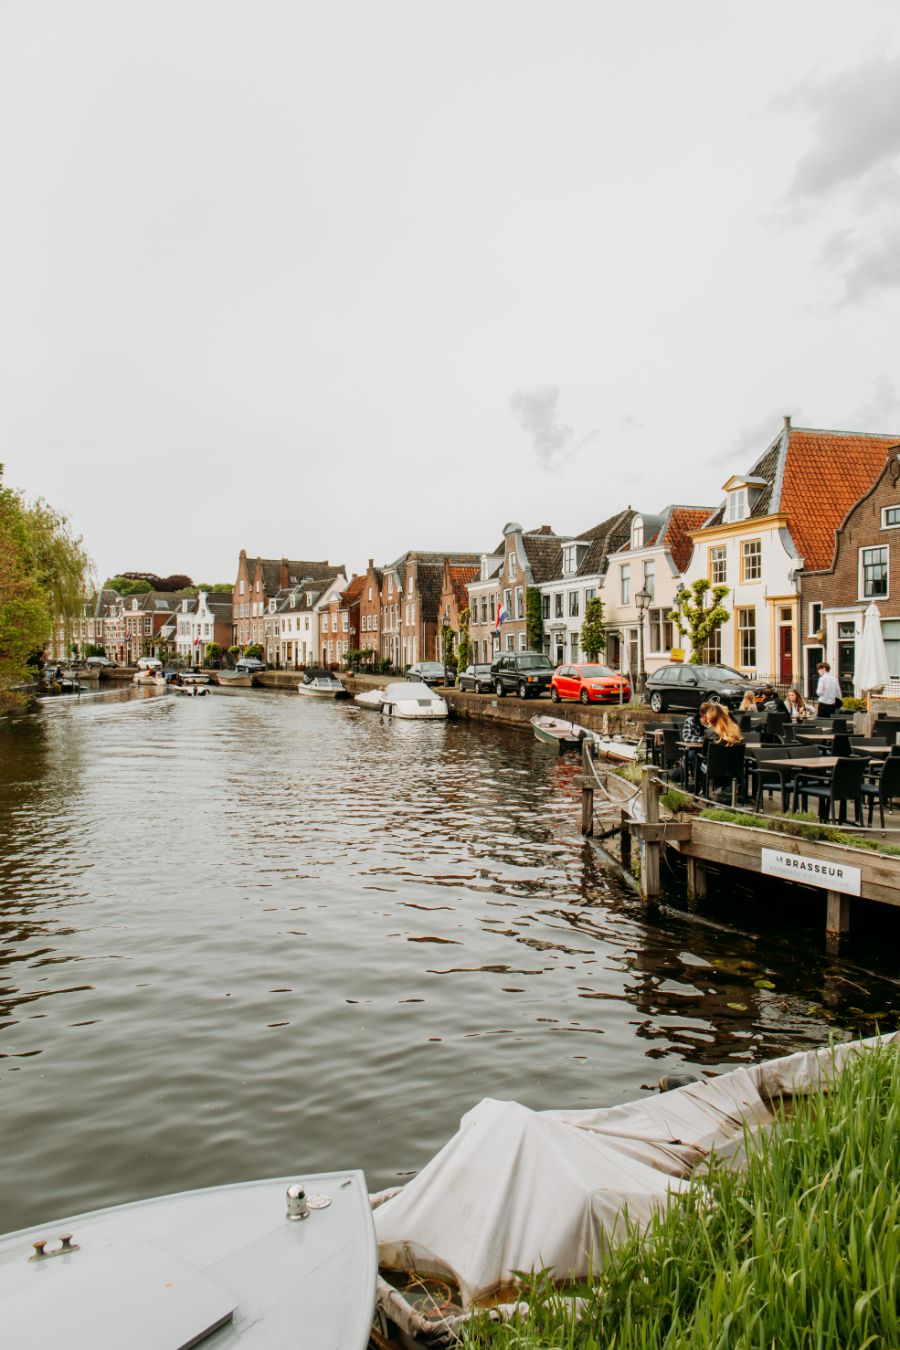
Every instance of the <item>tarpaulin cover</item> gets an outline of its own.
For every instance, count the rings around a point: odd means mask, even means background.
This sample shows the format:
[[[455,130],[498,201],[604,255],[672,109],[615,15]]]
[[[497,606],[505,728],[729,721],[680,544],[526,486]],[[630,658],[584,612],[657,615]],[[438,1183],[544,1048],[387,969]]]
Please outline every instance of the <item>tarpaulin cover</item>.
[[[875,1042],[858,1042],[799,1054],[733,1072],[634,1103],[598,1110],[536,1112],[516,1103],[485,1099],[463,1117],[459,1131],[405,1188],[377,1206],[374,1218],[382,1268],[451,1277],[458,1285],[464,1307],[508,1289],[516,1271],[548,1269],[559,1279],[584,1277],[600,1269],[610,1245],[623,1234],[625,1211],[630,1222],[644,1226],[669,1195],[688,1188],[690,1173],[714,1151],[727,1153],[742,1142],[745,1124],[756,1129],[771,1122],[770,1101],[805,1092],[841,1069],[849,1054]],[[900,1032],[883,1039],[900,1044]]]

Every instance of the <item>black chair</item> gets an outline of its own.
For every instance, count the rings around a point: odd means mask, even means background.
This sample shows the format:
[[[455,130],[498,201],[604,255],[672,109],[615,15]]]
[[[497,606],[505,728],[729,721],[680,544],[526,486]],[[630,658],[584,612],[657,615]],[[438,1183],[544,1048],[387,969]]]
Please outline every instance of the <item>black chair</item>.
[[[875,802],[878,802],[881,829],[885,829],[885,805],[891,808],[894,801],[900,798],[900,754],[892,753],[885,760],[876,781],[864,781],[862,785],[863,796],[868,799],[868,825],[871,827]]]
[[[846,802],[853,801],[856,823],[862,824],[863,784],[866,766],[864,759],[851,757],[838,759],[826,781],[810,781],[812,776],[801,770],[795,776],[793,791],[793,810],[797,810],[798,797],[802,799],[803,807],[805,812],[809,796],[819,801],[819,819],[824,822],[833,817],[838,808],[838,824],[846,821]]]
[[[681,761],[681,752],[677,746],[681,736],[680,729],[673,727],[664,727],[662,731],[662,744],[660,748],[659,765],[665,772],[671,772]]]
[[[830,728],[836,732],[845,733],[848,731],[848,719],[845,717],[836,716],[830,719]]]
[[[780,743],[786,722],[790,719],[783,712],[769,711],[766,715],[762,730],[764,743]]]
[[[847,758],[851,756],[852,750],[850,739],[848,735],[842,733],[834,735],[830,747],[823,747],[823,753],[829,755],[841,758]]]
[[[704,795],[709,796],[711,787],[717,783],[725,783],[733,792],[733,785],[737,782],[739,794],[742,789],[744,774],[745,747],[743,742],[735,745],[729,745],[712,741],[706,748],[706,757],[700,766],[700,775],[702,782]]]
[[[769,760],[783,760],[791,757],[784,747],[776,746],[757,746],[748,750],[745,761],[748,773],[748,792],[754,799],[754,806],[757,811],[763,811],[763,793],[766,789],[770,794],[778,788],[781,792],[781,808],[784,813],[788,808],[787,795],[794,771],[784,767],[770,769],[766,767]]]
[[[761,734],[757,731],[749,731],[744,733],[743,738],[745,745],[761,745]]]

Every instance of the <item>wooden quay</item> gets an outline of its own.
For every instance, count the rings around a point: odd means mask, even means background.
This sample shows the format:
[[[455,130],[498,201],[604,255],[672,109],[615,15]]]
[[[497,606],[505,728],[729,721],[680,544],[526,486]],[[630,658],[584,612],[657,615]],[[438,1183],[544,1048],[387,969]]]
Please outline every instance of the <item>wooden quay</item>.
[[[726,867],[747,874],[777,877],[826,892],[825,938],[828,951],[835,952],[848,932],[854,901],[862,900],[900,907],[900,857],[768,829],[686,815],[662,817],[661,798],[666,786],[653,766],[643,767],[639,788],[617,776],[612,765],[598,763],[592,743],[585,741],[582,747],[582,835],[594,836],[596,815],[600,816],[603,827],[597,838],[620,837],[622,866],[630,871],[633,840],[640,844],[640,892],[646,904],[656,903],[661,893],[660,864],[663,850],[669,848],[687,861],[687,901],[690,905],[708,896],[707,866]]]

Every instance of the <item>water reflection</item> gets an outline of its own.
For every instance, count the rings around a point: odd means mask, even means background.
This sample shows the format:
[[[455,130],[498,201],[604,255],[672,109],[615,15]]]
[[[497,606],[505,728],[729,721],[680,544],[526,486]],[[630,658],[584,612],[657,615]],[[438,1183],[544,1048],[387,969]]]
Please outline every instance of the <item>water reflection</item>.
[[[5,826],[0,872],[0,1049],[9,1141],[3,1164],[18,1185],[0,1187],[0,1227],[150,1193],[259,1175],[360,1164],[377,1187],[422,1164],[454,1129],[460,1114],[482,1095],[514,1097],[539,1107],[610,1103],[632,1097],[662,1072],[694,1067],[709,1072],[823,1040],[830,1030],[870,1030],[875,1013],[891,1018],[897,990],[891,981],[818,956],[800,917],[802,964],[778,924],[756,936],[673,910],[647,916],[632,890],[577,833],[580,765],[519,733],[468,724],[408,726],[342,706],[316,706],[289,696],[231,691],[198,701],[126,693],[63,704],[0,727],[0,808]]]

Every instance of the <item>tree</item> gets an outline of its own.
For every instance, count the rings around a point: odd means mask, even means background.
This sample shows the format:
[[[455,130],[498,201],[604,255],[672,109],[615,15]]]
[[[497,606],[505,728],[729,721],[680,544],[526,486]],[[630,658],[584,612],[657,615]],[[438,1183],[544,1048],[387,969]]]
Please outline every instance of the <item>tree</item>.
[[[85,599],[91,589],[92,565],[81,540],[73,535],[68,519],[41,498],[23,507],[31,557],[30,570],[39,587],[44,591],[54,620],[63,622],[68,640],[71,622],[81,614]]]
[[[126,596],[149,593],[154,589],[150,582],[145,579],[136,579],[123,576],[117,576],[107,579],[104,583],[104,588],[113,590],[121,596]]]
[[[459,618],[460,623],[457,648],[457,670],[459,674],[463,673],[471,661],[470,630],[471,613],[468,607],[461,611]]]
[[[243,655],[248,658],[262,660],[263,658],[263,650],[261,644],[251,644],[245,648]]]
[[[681,637],[688,636],[691,645],[690,663],[698,664],[706,660],[706,651],[710,638],[730,618],[730,612],[720,603],[730,590],[726,585],[712,586],[706,578],[697,578],[691,586],[684,589],[677,595],[675,606],[669,616]]]
[[[3,486],[0,465],[0,708],[11,708],[21,702],[21,696],[14,692],[14,685],[34,678],[42,663],[41,651],[50,633],[53,617],[50,594],[43,571],[39,572],[29,524],[29,512],[18,493]]]
[[[600,652],[605,651],[607,639],[604,618],[603,603],[601,597],[594,597],[587,601],[585,609],[585,616],[580,635],[580,643],[582,650],[590,661],[596,661]]]
[[[241,655],[241,648],[237,645],[232,645],[227,650],[227,656],[229,665],[232,669]]]
[[[211,642],[206,645],[206,650],[203,664],[207,668],[212,669],[216,669],[220,667],[222,658],[222,647],[215,642]]]
[[[528,649],[535,651],[543,651],[544,641],[544,630],[541,593],[536,587],[529,587],[526,594],[526,638]]]
[[[448,621],[444,619],[441,625],[440,635],[441,643],[439,656],[446,671],[451,664],[455,664],[454,656],[455,638],[455,633]]]

